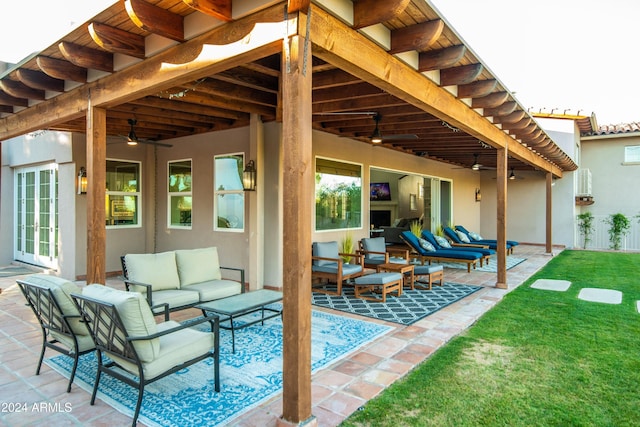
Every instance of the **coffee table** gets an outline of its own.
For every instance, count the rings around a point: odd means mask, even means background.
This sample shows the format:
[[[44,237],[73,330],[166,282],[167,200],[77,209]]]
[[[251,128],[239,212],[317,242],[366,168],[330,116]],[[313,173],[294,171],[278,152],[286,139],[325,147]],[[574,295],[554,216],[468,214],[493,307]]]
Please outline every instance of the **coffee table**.
[[[258,323],[264,324],[264,320],[276,317],[282,314],[282,310],[278,310],[265,306],[282,300],[283,296],[282,292],[262,289],[212,301],[195,306],[195,308],[202,310],[204,316],[208,312],[224,316],[227,316],[220,319],[220,328],[231,330],[232,336],[232,350],[235,354],[235,330],[241,329],[252,325]],[[261,310],[261,318],[253,321],[236,325],[234,323],[234,319],[253,313]],[[229,325],[222,325],[224,321],[229,321]],[[265,311],[270,313],[265,316]]]
[[[407,280],[411,290],[415,289],[414,288],[414,264],[387,263],[383,263],[376,266],[376,272],[397,272],[402,274],[403,278],[404,284],[407,285]],[[409,277],[407,278],[404,273],[409,273]]]

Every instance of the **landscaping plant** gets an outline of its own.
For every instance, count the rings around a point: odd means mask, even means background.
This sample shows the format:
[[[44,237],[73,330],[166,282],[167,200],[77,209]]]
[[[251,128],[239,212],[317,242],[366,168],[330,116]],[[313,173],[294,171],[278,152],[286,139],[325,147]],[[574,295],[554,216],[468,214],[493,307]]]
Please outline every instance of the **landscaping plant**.
[[[352,234],[349,232],[347,232],[341,242],[340,252],[350,254],[354,253],[354,243]],[[342,256],[344,263],[349,263],[349,262],[351,258],[350,256]]]
[[[419,221],[415,220],[411,222],[410,227],[410,231],[417,237],[421,237],[422,230],[422,226]]]
[[[609,226],[608,230],[610,242],[610,248],[615,250],[619,250],[621,246],[622,237],[626,236],[630,229],[631,225],[629,220],[624,214],[620,213],[611,214],[608,218],[604,220]]]
[[[591,240],[591,236],[593,232],[594,228],[593,223],[594,218],[591,212],[585,212],[578,215],[577,214],[579,231],[583,239],[583,249],[586,249],[587,245]]]

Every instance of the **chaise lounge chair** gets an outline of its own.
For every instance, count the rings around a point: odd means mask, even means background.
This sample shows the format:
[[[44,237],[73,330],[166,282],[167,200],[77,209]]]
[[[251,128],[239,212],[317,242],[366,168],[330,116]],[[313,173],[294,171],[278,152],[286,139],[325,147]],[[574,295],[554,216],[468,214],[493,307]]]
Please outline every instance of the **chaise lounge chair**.
[[[455,230],[459,231],[468,237],[471,243],[475,243],[484,244],[488,245],[490,249],[497,249],[497,240],[493,239],[483,239],[479,234],[475,233],[469,231],[464,227],[460,225],[455,225]],[[512,255],[514,246],[519,245],[519,242],[511,240],[507,240],[506,245],[507,253]]]
[[[459,262],[467,264],[467,271],[470,272],[472,267],[475,269],[477,264],[480,262],[483,257],[481,253],[469,251],[454,251],[443,249],[431,251],[422,246],[420,240],[410,231],[404,231],[401,233],[401,237],[409,247],[410,246],[415,254],[411,255],[419,259],[423,265],[426,260],[430,265],[432,261],[440,261]]]
[[[490,260],[490,256],[495,254],[495,250],[490,249],[485,246],[477,245],[470,247],[465,247],[453,246],[443,237],[433,235],[429,230],[422,230],[422,238],[426,240],[434,246],[438,250],[466,251],[464,252],[473,251],[482,254],[482,258],[480,260],[480,268],[484,263],[488,264]]]

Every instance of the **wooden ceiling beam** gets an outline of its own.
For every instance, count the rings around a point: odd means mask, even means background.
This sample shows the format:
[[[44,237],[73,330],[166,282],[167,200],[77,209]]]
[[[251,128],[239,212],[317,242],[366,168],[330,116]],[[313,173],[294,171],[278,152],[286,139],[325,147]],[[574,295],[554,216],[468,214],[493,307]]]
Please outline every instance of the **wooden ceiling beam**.
[[[318,72],[313,74],[313,90],[336,87],[341,87],[345,85],[361,83],[362,80],[339,69],[332,69],[334,70]]]
[[[308,9],[311,2],[310,0],[288,0],[288,5],[287,7],[288,13],[292,13],[301,11],[306,13]]]
[[[79,67],[67,61],[53,58],[50,57],[38,56],[36,60],[38,66],[44,73],[53,78],[64,80],[68,80],[82,83],[86,83],[87,79],[87,71],[85,68]]]
[[[458,86],[458,90],[457,95],[458,98],[470,98],[483,97],[488,95],[496,88],[497,84],[497,80],[493,79],[489,79],[487,80],[482,80]]]
[[[414,50],[422,52],[430,48],[440,37],[445,26],[443,20],[438,19],[396,29],[391,32],[391,47],[388,53],[393,54]]]
[[[492,116],[495,118],[510,114],[516,110],[517,106],[517,102],[513,101],[508,101],[499,106],[495,108],[484,108],[483,114],[485,117]]]
[[[509,92],[495,92],[483,97],[473,98],[471,108],[496,108],[506,102],[509,96]]]
[[[234,111],[221,109],[210,106],[205,106],[186,103],[177,104],[170,100],[153,96],[149,96],[139,99],[127,103],[133,105],[137,105],[169,111],[174,110],[179,107],[179,111],[189,114],[195,114],[197,115],[204,114],[215,117],[234,121],[248,119],[247,113],[238,112]]]
[[[21,68],[16,71],[16,75],[23,84],[33,89],[53,91],[56,92],[64,92],[64,80],[53,78],[42,72],[23,68]]]
[[[66,60],[79,67],[86,68],[90,68],[111,73],[113,72],[113,54],[99,50],[64,41],[59,43],[58,47],[63,56]]]
[[[20,82],[7,79],[2,79],[4,80],[0,80],[0,88],[9,95],[16,98],[21,98],[37,100],[45,100],[45,95],[44,90],[34,89],[27,86]]]
[[[433,50],[426,52],[421,52],[419,55],[419,60],[418,71],[423,72],[434,70],[439,70],[453,67],[456,64],[462,59],[467,51],[466,45],[457,45],[441,49]]]
[[[93,22],[88,26],[88,30],[94,42],[107,52],[124,54],[130,56],[141,59],[145,59],[145,38],[141,35],[132,33],[97,22]]]
[[[353,28],[358,29],[388,21],[392,20],[404,11],[409,4],[411,0],[387,0],[383,1],[375,0],[358,0],[354,5],[354,20]]]
[[[241,100],[249,100],[253,103],[274,107],[277,105],[277,95],[272,93],[248,88],[213,79],[207,79],[193,85],[195,91],[217,96],[226,97],[230,99]],[[190,87],[185,85],[183,87],[188,89]]]
[[[377,96],[384,93],[381,89],[367,83],[360,83],[356,85],[350,85],[346,87],[337,87],[325,89],[315,89],[313,92],[312,103],[331,102],[348,99],[358,99],[373,96]]]
[[[183,17],[160,7],[151,4],[143,0],[125,0],[125,8],[132,22],[138,27],[146,31],[180,42],[185,41],[184,36],[184,21]]]
[[[228,22],[232,20],[232,0],[183,0],[183,3],[195,10],[223,21]]]
[[[0,91],[0,105],[8,106],[13,107],[13,106],[22,107],[28,107],[28,99],[15,97],[1,90]]]
[[[477,63],[440,70],[440,85],[443,86],[468,84],[472,82],[480,75],[484,68],[481,64]]]
[[[2,105],[0,103],[0,113],[13,113],[13,108],[12,106]]]

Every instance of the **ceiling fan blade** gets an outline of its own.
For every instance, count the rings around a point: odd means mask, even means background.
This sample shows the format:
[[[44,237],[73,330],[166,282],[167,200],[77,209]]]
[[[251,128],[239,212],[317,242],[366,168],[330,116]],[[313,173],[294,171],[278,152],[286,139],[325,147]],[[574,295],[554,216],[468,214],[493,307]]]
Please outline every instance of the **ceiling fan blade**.
[[[418,139],[418,136],[414,134],[406,134],[388,135],[384,135],[383,133],[382,137],[383,141],[394,140],[414,140]]]
[[[152,140],[138,139],[137,143],[141,143],[145,144],[154,145],[162,147],[169,147],[167,148],[173,147],[173,145]]]

